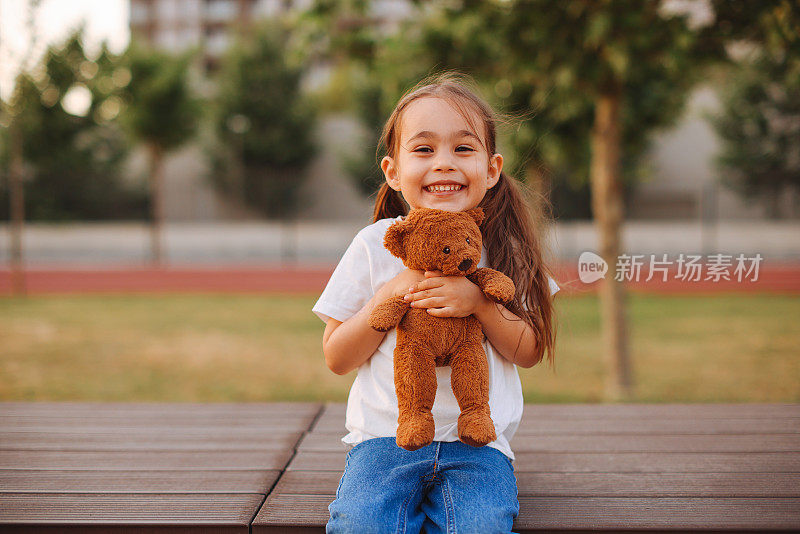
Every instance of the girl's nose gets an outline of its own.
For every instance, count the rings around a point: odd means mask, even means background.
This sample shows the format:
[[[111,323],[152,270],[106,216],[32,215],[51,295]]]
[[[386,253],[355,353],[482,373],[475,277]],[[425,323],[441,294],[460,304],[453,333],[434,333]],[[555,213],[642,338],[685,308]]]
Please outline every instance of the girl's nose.
[[[455,170],[455,167],[453,163],[450,155],[442,152],[440,152],[437,156],[434,162],[434,170],[446,172]]]

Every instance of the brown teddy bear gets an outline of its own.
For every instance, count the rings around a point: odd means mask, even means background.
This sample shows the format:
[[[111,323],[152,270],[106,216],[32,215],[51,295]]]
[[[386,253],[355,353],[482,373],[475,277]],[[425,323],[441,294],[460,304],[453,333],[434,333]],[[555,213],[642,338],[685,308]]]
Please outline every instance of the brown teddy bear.
[[[458,421],[458,439],[472,446],[483,446],[497,438],[489,407],[489,376],[487,359],[481,343],[484,338],[480,322],[474,316],[441,318],[430,315],[425,309],[413,308],[399,295],[374,307],[369,318],[370,327],[385,332],[397,326],[397,342],[394,354],[394,373],[399,412],[396,440],[398,446],[408,450],[415,450],[432,443],[435,427],[431,411],[437,387],[435,367],[448,365],[452,368],[451,385],[461,411]],[[402,259],[406,268],[427,271],[440,271],[447,276],[465,276],[479,287],[490,300],[504,304],[513,298],[516,290],[512,280],[500,272],[487,268],[476,268],[481,256],[482,238],[479,226],[484,216],[481,207],[464,212],[449,212],[433,209],[414,209],[404,219],[393,224],[385,234],[384,245],[394,255]]]

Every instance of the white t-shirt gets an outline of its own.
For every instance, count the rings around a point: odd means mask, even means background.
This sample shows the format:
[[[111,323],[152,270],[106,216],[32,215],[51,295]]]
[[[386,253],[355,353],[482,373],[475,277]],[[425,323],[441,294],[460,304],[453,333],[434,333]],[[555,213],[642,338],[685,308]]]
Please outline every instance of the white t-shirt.
[[[401,260],[390,253],[383,245],[385,232],[391,224],[403,217],[395,219],[382,219],[362,229],[355,237],[337,266],[323,292],[313,308],[313,312],[326,322],[330,318],[343,322],[358,312],[377,291],[405,268]],[[377,437],[392,437],[396,435],[398,411],[394,380],[393,357],[396,340],[396,329],[391,329],[371,357],[359,367],[348,397],[345,426],[349,433],[341,439],[346,444],[352,446],[365,440]],[[483,346],[488,358],[490,381],[489,405],[496,432],[497,439],[487,445],[500,451],[513,460],[514,456],[509,444],[521,420],[523,408],[523,399],[520,380],[516,367],[498,354],[488,340],[484,340]],[[451,367],[436,367],[437,389],[432,412],[435,423],[434,441],[458,441],[457,422],[460,410],[451,388],[450,377]],[[560,289],[551,278],[550,287],[553,294]],[[484,253],[478,267],[486,267]]]

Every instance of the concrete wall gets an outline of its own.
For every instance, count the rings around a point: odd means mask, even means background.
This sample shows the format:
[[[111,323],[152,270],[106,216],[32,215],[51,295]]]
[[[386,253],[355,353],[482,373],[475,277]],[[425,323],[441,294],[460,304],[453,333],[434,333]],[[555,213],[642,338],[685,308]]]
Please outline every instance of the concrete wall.
[[[742,220],[766,219],[772,216],[766,204],[760,201],[744,199],[719,182],[720,173],[713,162],[720,148],[720,141],[704,116],[719,111],[719,101],[712,86],[705,85],[697,88],[690,97],[684,115],[675,127],[656,136],[650,158],[653,174],[650,180],[640,185],[629,214],[632,219],[696,219],[704,215],[711,218]],[[782,212],[800,219],[800,212],[796,208],[797,198],[787,192],[782,199]]]

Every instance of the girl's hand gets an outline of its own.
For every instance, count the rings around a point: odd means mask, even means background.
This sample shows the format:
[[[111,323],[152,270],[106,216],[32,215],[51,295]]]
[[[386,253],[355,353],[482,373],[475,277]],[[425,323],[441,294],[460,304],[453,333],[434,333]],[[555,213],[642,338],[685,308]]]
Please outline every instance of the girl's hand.
[[[385,298],[388,298],[406,295],[415,284],[425,279],[424,272],[419,270],[413,270],[406,268],[385,284],[385,286],[380,290],[386,292]]]
[[[410,293],[405,296],[405,301],[410,302],[411,308],[426,308],[429,314],[439,317],[464,317],[473,314],[485,304],[489,302],[479,287],[463,276],[445,276],[439,271],[426,271],[424,275],[425,279],[411,287]]]

